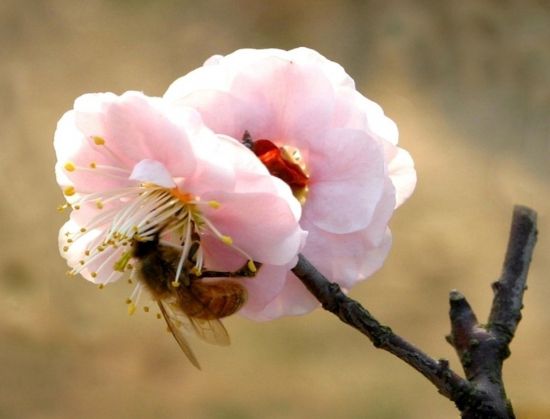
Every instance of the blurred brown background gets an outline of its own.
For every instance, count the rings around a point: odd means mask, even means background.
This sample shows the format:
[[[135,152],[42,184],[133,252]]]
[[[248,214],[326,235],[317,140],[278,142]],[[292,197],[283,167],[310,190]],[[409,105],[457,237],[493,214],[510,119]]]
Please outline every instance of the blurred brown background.
[[[486,317],[491,296],[489,284],[499,275],[514,202],[532,206],[540,212],[540,238],[530,276],[524,316],[504,370],[509,394],[520,418],[550,418],[549,302],[550,200],[550,2],[546,0],[395,1],[227,1],[3,0],[0,4],[0,180],[0,208],[0,418],[203,418],[207,419],[290,418],[458,418],[452,404],[440,396],[424,378],[321,310],[307,316],[260,324],[236,317],[226,322],[234,341],[229,349],[213,348],[193,340],[205,371],[194,371],[159,321],[141,312],[129,318],[124,301],[131,289],[123,283],[101,291],[80,279],[66,279],[64,262],[58,254],[56,234],[68,214],[58,214],[55,207],[64,200],[54,181],[52,137],[57,120],[84,92],[141,90],[150,95],[161,95],[172,80],[198,66],[213,53],[228,53],[242,47],[312,47],[346,67],[364,94],[381,104],[400,127],[402,145],[414,155],[419,177],[417,192],[393,219],[394,247],[384,269],[352,291],[376,316],[435,357],[446,357],[458,369],[456,357],[443,338],[448,331],[447,294],[454,287],[466,294],[482,319]]]

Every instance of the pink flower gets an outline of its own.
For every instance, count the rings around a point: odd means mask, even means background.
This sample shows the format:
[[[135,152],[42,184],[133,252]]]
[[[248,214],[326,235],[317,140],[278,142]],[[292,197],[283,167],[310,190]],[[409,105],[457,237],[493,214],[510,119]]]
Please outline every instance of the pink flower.
[[[295,260],[306,235],[298,225],[301,209],[288,186],[272,176],[250,151],[240,143],[228,137],[215,134],[204,125],[199,114],[194,109],[183,109],[167,104],[162,98],[150,98],[138,92],[128,92],[120,96],[109,93],[84,95],[77,99],[73,109],[65,114],[58,123],[54,143],[58,161],[56,165],[57,179],[72,210],[69,221],[62,227],[59,238],[60,250],[75,274],[79,273],[92,282],[103,285],[117,280],[131,270],[133,240],[145,241],[154,240],[160,233],[162,238],[181,250],[182,260],[186,260],[192,241],[200,243],[195,251],[196,269],[232,270],[252,260],[277,267],[286,266]]]
[[[213,56],[201,67],[174,82],[164,96],[173,103],[193,107],[198,110],[207,126],[217,133],[244,140],[274,175],[286,181],[304,207],[300,224],[309,233],[306,245],[302,252],[321,272],[347,289],[380,268],[391,246],[391,237],[388,222],[394,210],[410,196],[416,184],[416,176],[411,155],[397,146],[398,132],[394,122],[386,117],[380,107],[356,91],[354,82],[340,66],[306,47],[288,51],[273,49],[262,50],[242,49],[226,56]],[[281,275],[273,275],[270,283],[257,284],[262,297],[257,299],[258,304],[246,306],[241,313],[256,320],[272,319],[280,316],[307,313],[319,304],[291,272]],[[263,266],[264,270],[282,270],[278,267]]]

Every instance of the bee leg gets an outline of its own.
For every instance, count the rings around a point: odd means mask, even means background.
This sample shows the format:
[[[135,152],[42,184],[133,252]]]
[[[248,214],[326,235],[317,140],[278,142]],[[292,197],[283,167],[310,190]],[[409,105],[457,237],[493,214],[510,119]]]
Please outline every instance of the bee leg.
[[[250,261],[245,264],[238,270],[232,273],[232,277],[241,277],[250,278],[254,277],[257,273],[257,271],[261,268],[262,264],[258,262],[252,261]]]
[[[257,274],[257,270],[261,268],[262,264],[258,262],[249,261],[237,270],[232,272],[222,271],[212,271],[206,270],[202,271],[201,276],[194,276],[194,279],[209,278],[252,278]]]

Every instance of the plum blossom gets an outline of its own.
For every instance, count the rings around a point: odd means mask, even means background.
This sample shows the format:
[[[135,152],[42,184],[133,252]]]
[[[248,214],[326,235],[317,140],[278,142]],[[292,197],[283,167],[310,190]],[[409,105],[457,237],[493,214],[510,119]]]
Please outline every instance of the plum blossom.
[[[176,80],[163,96],[173,104],[190,106],[199,111],[206,125],[215,132],[238,139],[251,148],[272,174],[284,180],[290,187],[303,208],[300,224],[309,234],[302,253],[326,276],[348,289],[380,268],[391,247],[391,235],[388,224],[394,210],[412,194],[416,183],[416,175],[410,154],[398,146],[398,131],[394,122],[385,115],[380,106],[365,97],[356,90],[354,82],[342,67],[310,49],[298,48],[291,51],[242,49],[225,56],[216,55],[207,60],[203,66]],[[297,278],[282,268],[283,275],[272,275],[272,281],[255,284],[262,296],[256,303],[247,305],[241,313],[254,320],[267,320],[286,315],[304,314],[319,305]],[[281,267],[263,266],[262,269],[281,271]]]
[[[256,269],[254,261],[274,267],[285,266],[294,261],[306,236],[298,224],[301,208],[284,182],[272,176],[250,150],[232,138],[215,134],[204,125],[197,111],[169,105],[162,98],[151,98],[137,92],[127,92],[120,96],[109,93],[87,94],[76,99],[73,110],[66,112],[58,123],[54,143],[57,156],[56,175],[67,201],[64,207],[71,209],[70,219],[60,230],[59,240],[60,252],[65,257],[73,275],[80,274],[88,280],[101,286],[115,281],[128,274],[134,265],[132,242],[154,240],[159,236],[169,244],[181,250],[181,261],[187,260],[192,240],[199,243],[198,249],[194,249],[195,268],[199,273],[202,269],[231,270],[246,263],[252,270]],[[251,292],[250,303],[255,304],[255,297]],[[134,296],[141,288],[139,281]],[[179,281],[179,272],[174,280]]]

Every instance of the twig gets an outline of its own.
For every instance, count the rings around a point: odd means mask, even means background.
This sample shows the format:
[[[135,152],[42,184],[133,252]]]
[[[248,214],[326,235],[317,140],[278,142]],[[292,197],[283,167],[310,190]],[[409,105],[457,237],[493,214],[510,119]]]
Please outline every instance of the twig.
[[[510,354],[509,346],[520,320],[527,275],[537,236],[536,221],[536,213],[527,207],[515,206],[509,239],[502,274],[499,280],[492,284],[494,296],[487,326],[480,325],[466,298],[456,291],[451,292],[451,306],[450,313],[452,330],[449,340],[459,355],[466,377],[474,387],[478,396],[474,403],[462,410],[462,417],[466,419],[480,417],[493,418],[515,418],[511,404],[507,399],[502,376],[502,363]]]
[[[495,295],[488,328],[480,326],[473,311],[464,297],[456,291],[450,292],[452,333],[448,339],[456,349],[466,374],[466,380],[449,368],[449,363],[445,360],[437,361],[396,334],[388,327],[381,324],[359,303],[345,295],[337,284],[329,282],[302,254],[293,272],[322,304],[324,308],[337,316],[344,322],[367,336],[375,346],[393,354],[414,368],[431,381],[441,394],[453,401],[465,419],[482,418],[515,418],[511,406],[507,401],[502,380],[502,363],[509,353],[508,346],[519,322],[526,277],[536,238],[536,213],[527,207],[515,207],[507,254],[501,279],[494,285]]]

